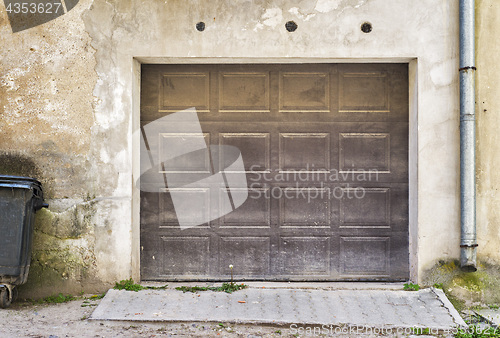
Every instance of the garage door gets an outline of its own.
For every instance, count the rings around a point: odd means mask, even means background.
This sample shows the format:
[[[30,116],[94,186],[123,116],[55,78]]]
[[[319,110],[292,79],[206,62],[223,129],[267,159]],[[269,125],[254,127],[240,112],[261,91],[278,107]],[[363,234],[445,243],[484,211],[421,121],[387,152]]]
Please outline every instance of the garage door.
[[[167,173],[175,171],[188,175],[200,175],[199,168],[186,168],[181,160],[160,167],[152,174],[145,171],[141,178],[141,279],[146,280],[227,280],[230,275],[229,265],[233,264],[235,277],[239,280],[377,280],[400,281],[409,278],[408,218],[408,64],[305,64],[233,65],[143,65],[141,89],[141,124],[142,130],[165,117],[187,108],[195,107],[201,126],[201,136],[207,147],[211,144],[238,147],[245,167],[227,175],[246,175],[249,196],[241,206],[206,223],[182,230],[172,200],[172,192],[192,194],[192,218],[210,211],[214,204],[226,203],[223,199],[200,204],[206,197],[200,189],[196,191],[168,186]],[[153,158],[160,158],[176,138],[186,140],[190,136],[174,125],[160,124],[153,136],[149,135],[141,154],[141,164]],[[217,188],[221,195],[227,195],[227,186]],[[202,166],[210,167],[211,158],[207,158]],[[243,195],[246,187],[240,187]]]

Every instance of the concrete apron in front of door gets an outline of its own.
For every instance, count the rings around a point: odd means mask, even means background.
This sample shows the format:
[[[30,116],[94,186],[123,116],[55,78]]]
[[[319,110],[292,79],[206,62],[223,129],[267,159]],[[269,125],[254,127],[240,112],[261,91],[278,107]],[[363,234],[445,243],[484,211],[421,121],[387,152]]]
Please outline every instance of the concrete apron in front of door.
[[[422,289],[418,291],[403,291],[402,284],[363,283],[267,283],[251,282],[249,288],[231,293],[207,291],[194,293],[188,292],[184,293],[175,289],[180,283],[169,284],[168,288],[163,290],[144,290],[137,292],[110,289],[90,318],[94,320],[145,321],[170,322],[212,322],[284,325],[296,328],[315,325],[330,329],[348,326],[359,330],[382,329],[387,330],[428,328],[431,332],[450,333],[458,327],[465,327],[466,324],[441,290],[433,288]]]

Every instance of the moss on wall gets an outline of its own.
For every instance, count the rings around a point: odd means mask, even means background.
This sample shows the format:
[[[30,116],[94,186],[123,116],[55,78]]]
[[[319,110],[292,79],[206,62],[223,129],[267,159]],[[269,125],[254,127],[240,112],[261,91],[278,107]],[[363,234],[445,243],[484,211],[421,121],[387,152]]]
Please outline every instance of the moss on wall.
[[[102,292],[109,286],[97,280],[95,276],[96,262],[94,254],[93,235],[87,222],[80,223],[80,220],[88,220],[91,216],[84,216],[80,218],[66,218],[73,213],[63,213],[63,217],[49,211],[42,211],[37,214],[33,245],[31,265],[27,283],[20,287],[20,296],[26,298],[40,298],[61,292],[74,294],[83,290],[87,292]],[[67,233],[55,229],[54,234],[48,234],[39,229],[47,229],[54,224],[65,225],[62,229],[67,229]],[[72,226],[66,227],[67,223]]]
[[[81,291],[86,284],[88,292],[102,291],[106,286],[95,279],[96,262],[94,255],[94,247],[93,229],[95,225],[93,217],[96,213],[96,203],[89,192],[84,199],[58,212],[51,209],[42,209],[36,212],[32,258],[27,284],[20,287],[20,296],[27,298],[36,298],[43,297],[60,292],[67,292],[72,293]],[[43,186],[45,196],[50,195],[49,188],[53,182],[47,184],[36,160],[29,156],[20,152],[2,151],[0,155],[0,174],[33,177],[44,181]]]
[[[107,287],[96,278],[95,238],[93,229],[99,225],[99,220],[95,219],[96,207],[90,196],[96,196],[92,170],[95,159],[91,153],[92,127],[95,123],[93,90],[97,82],[94,53],[90,37],[86,32],[81,15],[91,4],[93,0],[81,0],[75,8],[54,20],[20,32],[12,32],[6,12],[0,12],[0,79],[0,170],[0,174],[32,177],[41,181],[46,199],[51,208],[37,211],[31,265],[27,284],[20,287],[20,296],[36,298],[60,292],[77,292],[84,288],[89,292]]]
[[[95,213],[95,202],[85,202],[85,203],[74,205],[62,212],[58,213],[52,211],[48,209],[43,209],[36,213],[36,218],[35,229],[41,233],[56,237],[62,239],[76,239],[90,232],[93,226],[92,217]]]
[[[478,262],[478,270],[475,272],[465,272],[460,269],[459,261],[454,260],[440,261],[430,269],[426,270],[422,279],[424,286],[432,286],[438,284],[442,285],[444,291],[457,308],[462,309],[477,306],[483,306],[496,305],[500,304],[500,266],[481,261]]]
[[[55,212],[48,209],[42,209],[36,213],[35,228],[32,253],[32,260],[27,283],[20,287],[20,296],[24,298],[39,298],[61,292],[66,293],[77,293],[83,290],[87,292],[102,292],[110,285],[100,282],[96,277],[97,264],[95,254],[94,217],[96,213],[96,202],[91,200],[71,206],[61,212]]]

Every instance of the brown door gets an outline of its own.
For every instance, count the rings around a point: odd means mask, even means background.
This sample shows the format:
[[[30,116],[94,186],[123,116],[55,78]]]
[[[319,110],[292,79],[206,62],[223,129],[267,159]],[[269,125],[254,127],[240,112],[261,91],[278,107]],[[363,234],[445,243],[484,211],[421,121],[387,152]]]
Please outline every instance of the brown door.
[[[172,202],[168,185],[161,177],[169,168],[159,168],[160,175],[142,176],[140,182],[157,188],[141,191],[141,276],[143,280],[227,280],[230,275],[229,265],[233,264],[237,280],[406,280],[409,276],[408,221],[408,64],[320,64],[246,65],[143,65],[141,92],[141,127],[184,108],[195,107],[201,124],[203,139],[206,144],[233,145],[241,151],[245,170],[226,175],[246,175],[249,188],[247,201],[234,211],[201,225],[181,230]],[[166,133],[158,132],[145,146],[151,153],[141,153],[141,164],[145,158],[161,156],[163,141],[176,136],[170,125]],[[174,167],[188,176],[199,171],[184,167],[181,160]],[[192,192],[194,206],[204,196]],[[193,218],[207,210],[193,207]]]

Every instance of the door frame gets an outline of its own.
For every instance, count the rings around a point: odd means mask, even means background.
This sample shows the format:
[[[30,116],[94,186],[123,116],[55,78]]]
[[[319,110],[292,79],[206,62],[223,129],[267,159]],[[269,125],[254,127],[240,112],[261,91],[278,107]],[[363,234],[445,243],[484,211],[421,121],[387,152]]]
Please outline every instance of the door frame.
[[[228,63],[237,64],[254,64],[333,63],[408,63],[409,97],[409,157],[408,161],[409,169],[409,265],[410,282],[418,282],[418,61],[416,57],[402,58],[391,58],[371,59],[367,58],[351,59],[325,58],[180,58],[136,57],[131,60],[132,78],[132,109],[130,130],[132,153],[132,225],[131,234],[132,238],[131,257],[131,270],[132,278],[137,281],[141,281],[140,270],[140,257],[141,253],[140,242],[140,191],[136,185],[140,175],[140,110],[141,64],[224,64]]]

